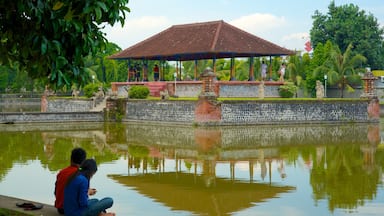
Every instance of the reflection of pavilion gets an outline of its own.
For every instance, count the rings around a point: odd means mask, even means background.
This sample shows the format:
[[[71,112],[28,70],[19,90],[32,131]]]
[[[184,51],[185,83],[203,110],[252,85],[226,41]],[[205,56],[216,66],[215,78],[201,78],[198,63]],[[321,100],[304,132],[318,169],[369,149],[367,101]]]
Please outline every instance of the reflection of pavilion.
[[[131,175],[131,169],[133,169],[137,172],[146,173],[151,172],[150,170],[163,173],[168,172],[165,164],[167,160],[174,160],[175,165],[175,169],[170,171],[183,172],[182,167],[182,162],[192,163],[191,164],[194,168],[193,172],[196,176],[199,172],[197,170],[199,166],[204,176],[210,176],[210,178],[216,178],[216,165],[221,164],[229,164],[229,176],[232,181],[236,180],[235,168],[237,164],[248,164],[249,176],[249,182],[254,182],[254,169],[259,169],[261,179],[264,180],[268,175],[269,179],[269,183],[271,183],[272,175],[272,163],[280,163],[276,170],[280,171],[283,179],[285,177],[283,161],[277,148],[255,149],[239,150],[220,152],[216,152],[214,145],[209,148],[186,149],[171,147],[163,147],[159,148],[154,146],[135,146],[128,146],[128,174]],[[147,152],[146,156],[139,152]]]
[[[207,215],[228,215],[233,212],[237,212],[269,199],[276,197],[281,193],[286,193],[295,189],[290,186],[276,186],[271,182],[272,170],[272,161],[281,161],[280,154],[276,148],[222,149],[221,144],[221,132],[217,130],[205,130],[195,129],[194,134],[194,147],[188,148],[184,146],[139,145],[138,143],[128,146],[128,175],[113,175],[109,177],[129,187],[133,187],[141,194],[146,196],[175,210],[187,211],[198,214]],[[248,164],[249,176],[249,181],[239,181],[235,172],[237,163]],[[229,164],[228,178],[217,178],[217,164]],[[260,174],[262,179],[268,175],[270,183],[260,183],[254,180],[254,171],[256,164],[260,165]],[[168,163],[176,165],[170,172]],[[131,174],[131,169],[135,169],[135,174]]]
[[[187,211],[199,214],[210,215],[229,215],[230,213],[239,211],[271,198],[277,197],[278,193],[286,193],[295,189],[293,187],[285,186],[273,186],[268,184],[252,183],[248,183],[236,181],[231,181],[218,178],[215,179],[215,184],[207,188],[205,176],[186,173],[168,172],[166,173],[156,173],[131,176],[114,175],[108,176],[116,181],[129,187],[134,187],[139,193],[144,195],[166,205],[174,210],[178,210]]]
[[[126,186],[135,188],[139,193],[167,206],[173,210],[188,211],[196,214],[209,215],[227,215],[250,207],[256,204],[278,196],[278,194],[290,192],[296,188],[289,186],[279,186],[272,184],[271,178],[272,174],[272,162],[282,161],[277,148],[243,149],[235,149],[231,151],[223,151],[220,146],[220,135],[215,131],[209,131],[203,132],[199,129],[195,136],[195,148],[177,148],[173,146],[143,145],[128,145],[128,175],[110,175],[109,177]],[[241,182],[235,172],[237,163],[248,164],[249,181],[245,180],[243,174]],[[260,166],[260,174],[262,179],[268,175],[269,182],[261,183],[253,178],[256,165]],[[229,171],[224,178],[216,173],[218,164],[229,165]],[[169,169],[171,163],[173,168]]]

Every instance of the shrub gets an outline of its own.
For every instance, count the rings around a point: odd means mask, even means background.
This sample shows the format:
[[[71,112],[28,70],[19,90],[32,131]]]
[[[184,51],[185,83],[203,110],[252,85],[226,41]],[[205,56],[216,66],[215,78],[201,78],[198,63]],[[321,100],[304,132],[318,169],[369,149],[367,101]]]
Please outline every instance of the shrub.
[[[347,79],[349,84],[353,86],[359,86],[364,85],[360,75],[350,75],[352,76],[348,76]]]
[[[89,98],[91,98],[94,94],[95,93],[99,91],[99,86],[98,84],[90,83],[91,84],[87,84],[83,89],[84,91],[84,95]]]
[[[292,83],[285,83],[285,84],[280,86],[278,90],[279,91],[279,95],[283,98],[291,98],[296,94],[297,90],[297,86],[296,86]]]
[[[129,88],[128,94],[129,98],[138,99],[144,99],[148,97],[150,92],[147,86],[133,86]]]

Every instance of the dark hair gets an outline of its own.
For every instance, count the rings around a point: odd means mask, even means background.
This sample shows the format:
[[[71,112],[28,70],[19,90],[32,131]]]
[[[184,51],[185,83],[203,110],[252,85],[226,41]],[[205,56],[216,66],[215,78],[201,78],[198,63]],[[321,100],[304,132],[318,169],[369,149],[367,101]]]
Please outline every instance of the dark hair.
[[[97,165],[95,160],[93,159],[87,159],[83,161],[83,162],[77,171],[72,175],[68,178],[66,185],[70,184],[70,182],[78,176],[78,175],[83,174],[88,180],[89,181],[93,174],[94,175],[97,171]]]
[[[80,148],[74,148],[71,153],[71,162],[78,165],[82,164],[82,163],[86,158],[86,151],[84,149]]]
[[[92,177],[91,176],[97,172],[97,165],[95,160],[93,159],[86,159],[81,165],[79,169],[79,172],[84,174],[84,176],[86,176],[88,180]]]

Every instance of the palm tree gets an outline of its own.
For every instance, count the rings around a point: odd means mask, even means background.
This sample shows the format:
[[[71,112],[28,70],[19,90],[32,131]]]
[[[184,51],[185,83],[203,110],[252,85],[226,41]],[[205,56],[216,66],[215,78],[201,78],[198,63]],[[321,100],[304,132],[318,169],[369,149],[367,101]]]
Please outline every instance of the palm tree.
[[[340,97],[343,98],[344,96],[344,89],[348,88],[353,90],[352,86],[348,82],[347,77],[352,76],[357,74],[357,68],[363,63],[367,61],[365,57],[360,54],[353,54],[352,49],[353,48],[352,44],[349,44],[345,52],[343,54],[340,50],[339,47],[334,45],[329,54],[327,59],[324,64],[318,67],[314,71],[315,78],[320,73],[327,75],[328,79],[330,85],[338,85],[341,91]]]
[[[291,80],[295,85],[304,87],[305,85],[304,79],[305,81],[306,77],[306,76],[305,72],[309,66],[310,62],[310,58],[308,53],[306,53],[302,56],[297,55],[291,56],[290,56],[288,61],[287,68],[287,73],[289,80]]]

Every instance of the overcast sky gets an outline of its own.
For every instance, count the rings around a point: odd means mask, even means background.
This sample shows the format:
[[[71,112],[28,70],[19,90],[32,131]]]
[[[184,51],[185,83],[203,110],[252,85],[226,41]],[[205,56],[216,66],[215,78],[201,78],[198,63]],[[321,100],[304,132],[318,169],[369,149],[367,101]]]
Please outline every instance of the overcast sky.
[[[316,10],[320,11],[323,15],[327,13],[330,0],[292,0],[288,1],[284,0],[130,0],[128,6],[131,11],[127,16],[124,27],[117,23],[114,27],[106,27],[104,31],[107,39],[111,42],[115,43],[123,49],[127,48],[174,25],[202,22],[222,20],[257,36],[277,44],[283,47],[294,50],[304,50],[304,43],[309,39],[309,31],[312,26],[312,16]],[[360,9],[372,14],[377,18],[380,25],[384,26],[384,0],[334,0],[337,6],[343,5],[351,3],[357,5]]]

